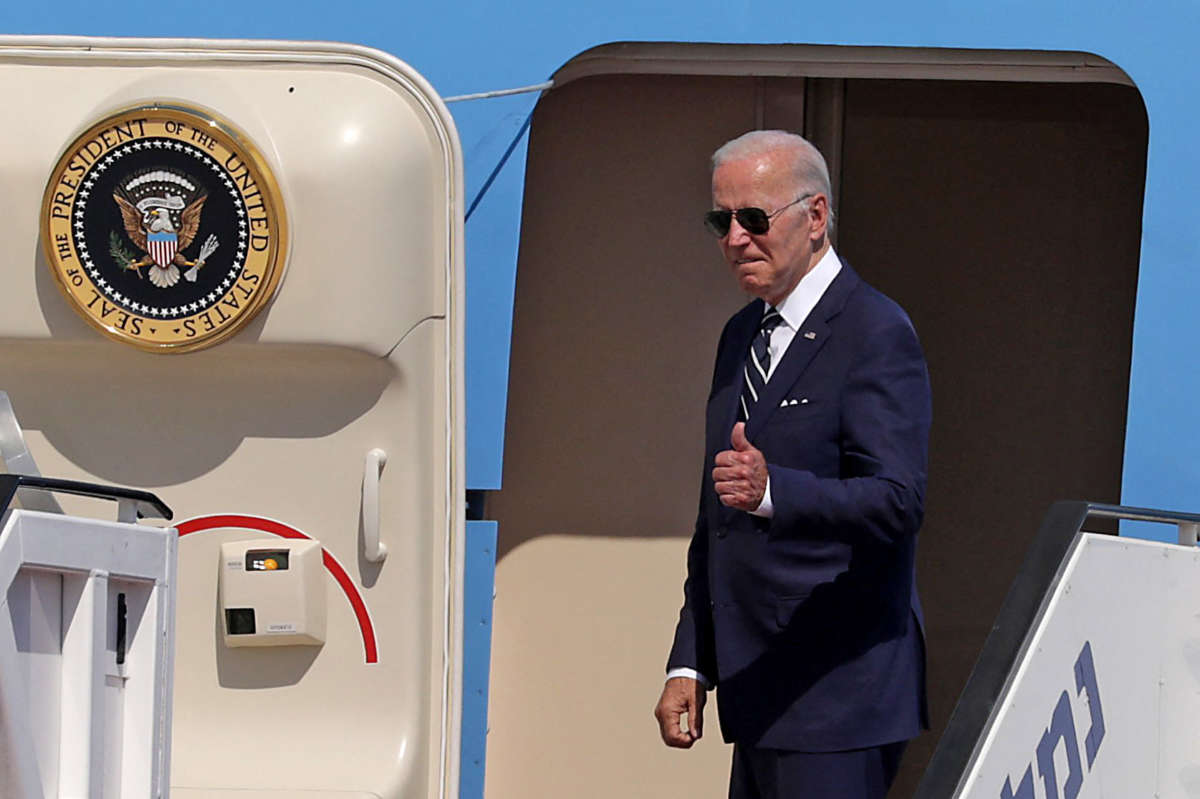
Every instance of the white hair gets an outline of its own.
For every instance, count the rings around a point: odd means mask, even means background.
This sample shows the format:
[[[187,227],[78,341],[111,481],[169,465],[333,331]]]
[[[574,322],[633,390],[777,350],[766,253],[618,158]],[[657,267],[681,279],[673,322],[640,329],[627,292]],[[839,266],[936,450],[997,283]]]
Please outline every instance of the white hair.
[[[834,201],[828,167],[824,157],[812,143],[800,135],[781,130],[753,130],[729,141],[714,152],[711,159],[713,170],[730,161],[762,155],[777,151],[784,151],[792,156],[792,167],[797,195],[823,193],[828,199],[828,210],[827,233],[832,232],[834,224]],[[809,207],[807,201],[803,205]]]

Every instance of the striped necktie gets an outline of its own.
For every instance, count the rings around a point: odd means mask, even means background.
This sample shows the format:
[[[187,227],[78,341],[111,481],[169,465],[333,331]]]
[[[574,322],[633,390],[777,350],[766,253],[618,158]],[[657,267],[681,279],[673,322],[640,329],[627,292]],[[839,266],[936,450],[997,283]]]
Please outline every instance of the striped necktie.
[[[772,332],[783,322],[780,312],[772,306],[768,308],[759,325],[759,331],[753,340],[744,367],[744,383],[740,400],[739,421],[748,421],[750,414],[766,384],[770,366],[770,354],[769,345]]]

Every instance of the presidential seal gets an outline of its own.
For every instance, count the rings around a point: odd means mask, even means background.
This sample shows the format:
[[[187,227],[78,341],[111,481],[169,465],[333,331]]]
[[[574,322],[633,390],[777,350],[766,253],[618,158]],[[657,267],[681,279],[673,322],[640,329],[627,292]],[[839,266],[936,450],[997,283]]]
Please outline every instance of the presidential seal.
[[[270,300],[281,275],[285,253],[286,223],[280,192],[265,162],[243,134],[212,115],[195,109],[165,104],[131,108],[99,121],[71,143],[59,160],[45,189],[42,212],[42,243],[47,262],[69,303],[84,319],[107,336],[154,352],[182,352],[214,345],[241,329]]]

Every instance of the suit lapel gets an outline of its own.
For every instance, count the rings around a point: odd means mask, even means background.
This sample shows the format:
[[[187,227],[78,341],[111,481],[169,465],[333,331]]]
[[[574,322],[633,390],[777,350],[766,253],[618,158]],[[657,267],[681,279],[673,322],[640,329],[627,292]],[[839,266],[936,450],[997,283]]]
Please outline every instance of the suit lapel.
[[[755,299],[730,321],[718,359],[714,393],[709,408],[711,426],[710,433],[715,439],[708,441],[708,452],[713,455],[731,447],[730,436],[737,417],[744,378],[743,372],[746,356],[753,338],[757,334],[764,311],[764,303]],[[719,503],[713,494],[713,507],[722,523],[727,523],[738,511]]]
[[[808,316],[800,326],[778,365],[772,374],[756,404],[747,426],[746,436],[753,442],[755,432],[761,429],[779,407],[782,400],[803,373],[832,334],[832,329],[828,322],[842,310],[848,297],[861,281],[848,264],[842,261],[842,267],[838,274]]]
[[[760,299],[752,303],[736,317],[730,327],[728,343],[726,347],[727,359],[722,365],[722,372],[725,378],[719,382],[726,396],[715,398],[714,410],[719,410],[722,414],[717,430],[724,431],[722,449],[727,449],[729,444],[729,434],[737,418],[740,399],[744,383],[743,367],[752,339],[758,333],[759,324],[764,312],[764,305]]]

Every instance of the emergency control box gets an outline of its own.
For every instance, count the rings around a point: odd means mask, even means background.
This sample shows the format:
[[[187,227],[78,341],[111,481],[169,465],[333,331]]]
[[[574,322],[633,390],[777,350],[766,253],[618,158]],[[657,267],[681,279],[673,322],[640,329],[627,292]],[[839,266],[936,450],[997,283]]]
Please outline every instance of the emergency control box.
[[[310,540],[255,540],[224,543],[221,548],[219,597],[225,644],[230,647],[299,645],[321,645],[325,642],[326,610],[323,550],[319,542]]]

